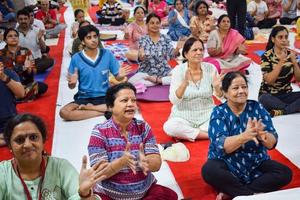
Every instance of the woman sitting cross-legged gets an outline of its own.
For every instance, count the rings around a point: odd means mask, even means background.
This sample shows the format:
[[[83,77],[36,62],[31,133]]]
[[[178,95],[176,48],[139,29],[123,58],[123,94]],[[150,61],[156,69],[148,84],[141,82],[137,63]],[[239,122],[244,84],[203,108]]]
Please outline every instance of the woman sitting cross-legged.
[[[215,26],[213,17],[208,13],[209,6],[208,5],[205,1],[197,1],[194,5],[194,12],[196,15],[191,18],[190,22],[190,26],[191,32],[193,36],[200,39],[205,43],[207,42],[209,35],[209,33],[213,30]]]
[[[133,84],[142,83],[146,86],[153,86],[158,84],[169,85],[171,77],[170,75],[171,69],[168,63],[169,60],[175,57],[178,53],[184,42],[179,41],[176,48],[174,50],[171,39],[166,35],[160,33],[161,20],[160,17],[153,13],[152,13],[147,16],[146,22],[148,30],[148,34],[142,37],[139,41],[139,57],[140,65],[137,73],[128,80]]]
[[[169,98],[173,105],[169,119],[164,123],[164,131],[170,136],[191,141],[198,139],[208,139],[208,128],[209,118],[214,107],[212,96],[214,92],[219,97],[223,96],[220,86],[220,78],[214,66],[208,63],[202,62],[204,51],[204,46],[201,40],[194,38],[189,38],[185,43],[183,49],[183,56],[188,61],[180,65],[176,66],[172,72],[172,77],[170,87],[170,94]]]
[[[280,20],[280,24],[285,25],[292,25],[296,24],[297,21],[299,17],[297,14],[297,10],[299,10],[300,8],[300,1],[298,0],[282,0],[281,5],[282,3],[282,14]]]
[[[212,31],[209,36],[207,44],[208,54],[211,56],[204,59],[205,62],[209,62],[213,64],[217,67],[218,71],[224,73],[231,71],[245,70],[251,64],[251,59],[242,55],[246,53],[246,48],[244,43],[245,39],[239,32],[229,27],[231,26],[229,16],[224,14],[219,17],[217,26],[218,26],[217,30]]]
[[[141,6],[137,6],[134,10],[134,15],[135,21],[131,23],[125,28],[124,33],[124,39],[130,40],[129,41],[129,51],[125,53],[125,55],[129,60],[136,61],[138,60],[138,47],[139,39],[143,36],[147,34],[147,27],[144,21],[145,13],[146,12],[144,8]]]
[[[222,88],[225,94],[226,102],[214,108],[211,117],[209,125],[209,135],[210,143],[207,161],[202,168],[202,176],[205,181],[216,189],[219,193],[216,200],[221,200],[225,196],[229,196],[232,198],[242,195],[252,195],[257,193],[261,193],[275,191],[288,184],[292,178],[292,171],[286,166],[276,161],[271,159],[267,152],[270,149],[274,149],[278,141],[278,135],[272,123],[271,117],[261,104],[252,100],[247,100],[248,96],[248,84],[245,76],[240,72],[229,72],[224,77],[222,81]]]
[[[46,155],[44,152],[44,146],[47,136],[46,126],[42,119],[36,116],[29,114],[17,115],[8,122],[4,132],[4,137],[14,157],[10,160],[0,162],[0,195],[1,199],[31,199],[35,200],[40,199],[65,199],[72,200],[87,199],[92,200],[100,198],[92,194],[92,187],[98,182],[105,178],[104,174],[107,163],[103,162],[99,162],[91,168],[86,169],[87,161],[86,155],[83,157],[81,170],[79,176],[76,170],[67,160]]]
[[[7,44],[4,48],[0,50],[0,56],[3,56],[3,62],[4,66],[13,70],[18,74],[21,82],[25,90],[25,95],[23,98],[19,98],[17,102],[22,102],[31,101],[44,94],[47,92],[48,86],[46,83],[34,80],[34,75],[36,74],[37,70],[32,54],[30,50],[24,47],[19,46],[19,32],[12,28],[8,28],[4,33],[4,40]]]
[[[173,41],[177,41],[181,38],[184,37],[188,37],[191,33],[189,26],[189,13],[188,9],[184,7],[183,2],[183,0],[175,0],[174,3],[175,9],[170,12],[168,17],[169,29],[168,34]]]
[[[266,28],[271,28],[277,23],[277,19],[275,18],[268,18],[269,12],[268,7],[266,2],[262,0],[256,0],[249,2],[249,4],[247,6],[247,10],[249,13],[254,19],[255,26],[256,26],[261,29]]]
[[[156,199],[167,200],[178,200],[177,194],[172,190],[166,187],[157,184],[154,176],[152,172],[159,171],[161,164],[161,159],[155,138],[149,125],[144,121],[135,119],[134,116],[137,109],[136,90],[132,84],[128,83],[121,83],[121,84],[113,86],[107,90],[106,97],[106,104],[109,110],[105,115],[108,120],[101,124],[96,125],[93,129],[88,148],[90,158],[90,162],[92,166],[104,160],[109,165],[104,172],[106,178],[97,184],[94,188],[94,192],[101,196],[102,200],[119,199],[135,199],[152,200]]]
[[[300,81],[300,70],[299,65],[296,54],[291,50],[288,49],[289,44],[288,37],[288,30],[283,26],[276,26],[271,31],[268,43],[266,47],[266,52],[262,55],[261,60],[261,68],[263,75],[263,79],[260,90],[259,96],[259,100],[268,111],[270,112],[271,116],[274,116],[293,113],[300,112],[300,92],[293,92],[291,85],[291,80],[294,76],[296,81]]]

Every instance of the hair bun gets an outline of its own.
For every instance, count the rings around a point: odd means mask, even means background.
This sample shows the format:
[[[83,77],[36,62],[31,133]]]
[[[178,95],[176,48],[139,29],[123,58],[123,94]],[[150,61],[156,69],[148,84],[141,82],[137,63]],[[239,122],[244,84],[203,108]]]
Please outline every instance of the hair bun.
[[[104,115],[107,120],[111,118],[112,116],[112,112],[110,111],[106,111],[105,110]]]

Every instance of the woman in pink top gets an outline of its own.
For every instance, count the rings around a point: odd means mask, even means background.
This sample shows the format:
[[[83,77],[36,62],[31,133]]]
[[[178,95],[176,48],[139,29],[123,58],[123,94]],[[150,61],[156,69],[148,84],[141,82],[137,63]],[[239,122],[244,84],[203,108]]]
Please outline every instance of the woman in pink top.
[[[169,12],[168,6],[165,0],[154,0],[151,2],[149,2],[148,9],[148,13],[154,13],[160,17],[162,21],[162,25],[164,26],[168,25],[167,17]]]
[[[130,60],[137,61],[138,57],[138,42],[141,37],[147,34],[147,28],[144,21],[145,14],[145,10],[143,7],[139,6],[134,9],[134,13],[135,21],[129,24],[124,31],[125,32],[124,39],[130,40],[129,41],[129,51],[124,55]]]
[[[266,3],[269,11],[267,18],[271,19],[275,19],[280,18],[282,9],[281,2],[281,0],[265,0]]]

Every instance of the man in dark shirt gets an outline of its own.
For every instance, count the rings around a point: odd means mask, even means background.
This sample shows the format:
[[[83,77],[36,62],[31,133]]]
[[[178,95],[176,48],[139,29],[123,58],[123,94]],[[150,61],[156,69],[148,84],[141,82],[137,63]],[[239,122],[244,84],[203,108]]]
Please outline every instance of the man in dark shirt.
[[[16,96],[18,98],[23,98],[25,93],[24,88],[20,82],[19,83],[19,78],[17,74],[12,70],[8,68],[5,68],[2,61],[4,57],[0,56],[0,94],[1,98],[0,109],[0,146],[6,145],[5,144],[3,137],[3,132],[6,122],[15,115],[17,114],[15,100]]]

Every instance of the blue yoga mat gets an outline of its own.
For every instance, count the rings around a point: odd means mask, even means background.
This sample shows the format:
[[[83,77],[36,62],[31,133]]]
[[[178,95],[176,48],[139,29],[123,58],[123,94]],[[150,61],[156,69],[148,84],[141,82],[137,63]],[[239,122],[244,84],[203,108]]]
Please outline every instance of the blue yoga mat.
[[[259,51],[255,51],[255,55],[256,54],[261,57],[264,53],[266,51],[264,50],[257,50]]]
[[[55,64],[55,60],[54,59],[54,64],[44,72],[43,73],[35,74],[34,76],[34,80],[40,82],[44,82],[45,80],[48,76],[52,69]]]

